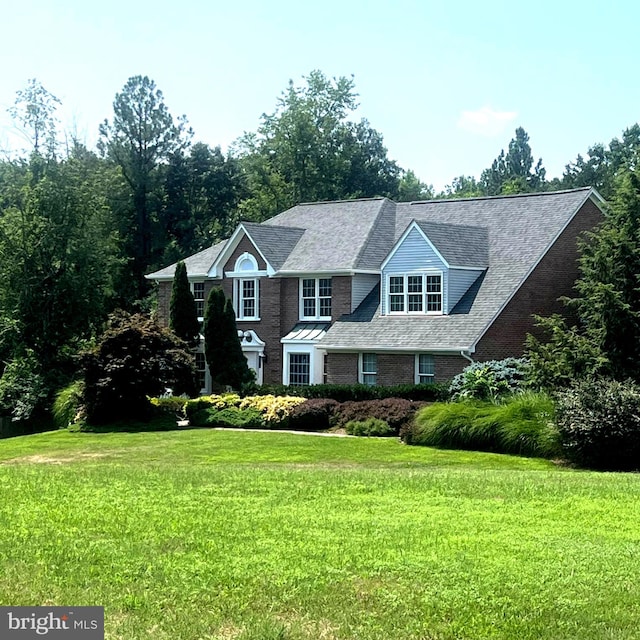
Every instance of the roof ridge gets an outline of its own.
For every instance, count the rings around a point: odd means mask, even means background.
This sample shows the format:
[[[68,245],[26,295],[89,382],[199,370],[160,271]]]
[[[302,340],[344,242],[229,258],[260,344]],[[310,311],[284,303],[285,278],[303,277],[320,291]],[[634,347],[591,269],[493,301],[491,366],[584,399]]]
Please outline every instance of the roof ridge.
[[[389,200],[390,202],[394,202],[385,196],[374,196],[376,197],[359,198],[332,200],[325,200],[309,202],[301,202],[293,206],[303,206],[327,204],[361,202],[383,200]]]
[[[253,226],[261,228],[268,228],[287,229],[305,232],[307,230],[303,227],[298,227],[285,225],[273,224],[266,224],[274,218],[269,219],[261,222],[247,221],[239,221],[238,224],[247,225]]]
[[[406,203],[410,205],[418,204],[451,202],[474,201],[491,200],[515,198],[524,198],[542,196],[558,195],[592,190],[594,189],[590,186],[571,189],[523,193],[513,194],[505,194],[489,196],[482,196],[459,198],[436,198],[427,200],[413,201]]]
[[[362,257],[371,243],[372,238],[379,220],[384,213],[387,205],[393,205],[393,213],[395,217],[395,209],[396,203],[388,198],[382,198],[382,205],[379,210],[374,221],[369,230],[367,236],[353,262],[354,267],[359,264]],[[395,218],[393,227],[395,227]]]

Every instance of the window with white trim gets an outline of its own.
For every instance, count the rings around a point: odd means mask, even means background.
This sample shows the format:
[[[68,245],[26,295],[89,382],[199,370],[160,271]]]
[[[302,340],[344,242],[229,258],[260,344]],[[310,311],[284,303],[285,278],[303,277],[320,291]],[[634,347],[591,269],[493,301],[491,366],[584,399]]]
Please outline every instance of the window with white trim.
[[[236,316],[237,320],[259,320],[259,309],[258,300],[259,282],[257,278],[244,279],[243,278],[234,279],[234,297]]]
[[[416,359],[416,369],[415,380],[417,384],[431,384],[435,382],[435,363],[433,355],[429,354],[417,354]]]
[[[309,320],[331,320],[331,313],[332,278],[302,278],[300,281],[300,319]]]
[[[401,274],[388,276],[387,287],[387,308],[389,314],[441,314],[443,307],[442,273],[423,273],[421,274]]]
[[[373,353],[362,353],[360,357],[360,383],[368,385],[376,385],[377,381],[377,354]]]
[[[204,307],[205,297],[204,286],[205,286],[204,282],[193,282],[191,284],[192,292],[196,306],[197,317],[201,319],[204,317]]]
[[[289,384],[293,386],[305,386],[310,384],[310,353],[289,353]]]

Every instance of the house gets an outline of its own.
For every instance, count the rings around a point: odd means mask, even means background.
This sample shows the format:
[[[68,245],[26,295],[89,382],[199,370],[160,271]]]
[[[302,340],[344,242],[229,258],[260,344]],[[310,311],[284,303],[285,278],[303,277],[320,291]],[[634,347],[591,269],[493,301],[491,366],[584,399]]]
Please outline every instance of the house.
[[[577,239],[602,219],[602,200],[591,187],[565,191],[493,197],[400,203],[381,198],[300,204],[262,223],[241,222],[230,238],[184,260],[201,316],[209,290],[219,284],[233,301],[243,350],[259,383],[310,384],[326,382],[378,384],[425,383],[450,379],[469,363],[521,355],[526,334],[534,329],[533,314],[550,314],[564,310],[558,297],[571,294],[577,274]],[[166,323],[175,264],[147,276],[159,284],[159,316]],[[208,387],[203,353],[197,358],[203,389]]]

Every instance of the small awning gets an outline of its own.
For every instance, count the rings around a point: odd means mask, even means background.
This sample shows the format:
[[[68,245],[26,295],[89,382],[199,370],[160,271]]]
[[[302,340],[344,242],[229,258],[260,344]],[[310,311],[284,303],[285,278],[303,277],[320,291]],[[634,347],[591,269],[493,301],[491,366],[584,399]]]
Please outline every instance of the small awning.
[[[330,326],[330,323],[297,323],[290,332],[281,339],[281,343],[295,341],[310,341],[317,342],[325,335]]]

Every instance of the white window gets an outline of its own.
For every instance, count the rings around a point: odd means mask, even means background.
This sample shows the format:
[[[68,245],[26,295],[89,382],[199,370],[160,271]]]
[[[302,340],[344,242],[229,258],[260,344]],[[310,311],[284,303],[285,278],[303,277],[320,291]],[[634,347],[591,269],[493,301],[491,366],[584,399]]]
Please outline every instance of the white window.
[[[237,320],[259,320],[259,309],[258,300],[259,282],[257,278],[244,279],[240,278],[234,280],[234,303]]]
[[[205,299],[204,286],[204,282],[191,282],[192,292],[196,306],[197,317],[201,320],[204,316],[204,305]]]
[[[415,380],[416,384],[430,384],[435,382],[435,364],[433,355],[427,354],[416,354],[416,367]]]
[[[289,353],[289,384],[296,386],[304,386],[310,384],[310,353]]]
[[[332,282],[331,278],[304,278],[300,280],[300,319],[321,320],[331,320],[331,308]]]
[[[377,379],[377,355],[374,353],[362,353],[360,359],[360,382],[367,385],[376,385]]]
[[[387,283],[388,287],[387,300],[388,314],[442,314],[442,300],[443,296],[442,287],[442,273],[423,273],[417,274],[389,275]]]

